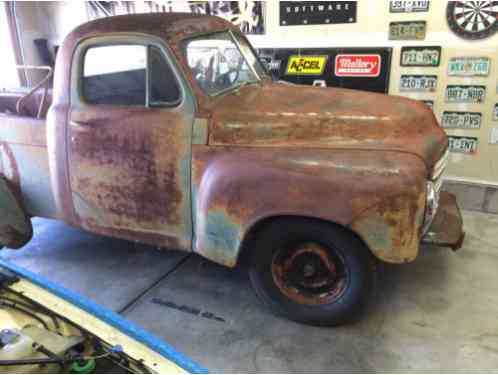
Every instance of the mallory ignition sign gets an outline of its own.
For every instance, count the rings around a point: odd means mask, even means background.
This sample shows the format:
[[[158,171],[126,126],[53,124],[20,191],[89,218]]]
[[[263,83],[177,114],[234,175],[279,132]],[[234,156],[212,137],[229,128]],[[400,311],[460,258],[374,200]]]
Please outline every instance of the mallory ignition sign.
[[[349,54],[341,54],[336,56],[335,63],[335,75],[339,77],[379,77],[381,70],[381,55],[371,55],[363,54],[359,55]]]

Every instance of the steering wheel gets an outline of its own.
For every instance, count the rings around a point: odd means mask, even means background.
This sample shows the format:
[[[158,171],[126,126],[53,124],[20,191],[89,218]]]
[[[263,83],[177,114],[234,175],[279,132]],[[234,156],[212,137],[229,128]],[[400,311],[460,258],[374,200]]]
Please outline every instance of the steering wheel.
[[[231,69],[215,78],[215,83],[216,85],[225,86],[229,86],[236,82],[237,81],[239,77],[240,71],[238,68],[233,68]],[[233,79],[232,79],[230,75],[235,72],[235,75]]]

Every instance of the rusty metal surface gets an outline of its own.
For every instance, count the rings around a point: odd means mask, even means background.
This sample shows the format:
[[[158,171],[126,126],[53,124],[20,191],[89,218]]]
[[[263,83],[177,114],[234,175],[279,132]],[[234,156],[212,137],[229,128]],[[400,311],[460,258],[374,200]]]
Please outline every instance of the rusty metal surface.
[[[18,195],[28,216],[40,216],[52,218],[58,217],[51,188],[45,132],[46,130],[45,121],[27,117],[22,117],[0,114],[0,172],[9,182]]]
[[[273,257],[272,266],[272,277],[279,290],[291,300],[304,305],[323,305],[332,303],[338,300],[343,294],[348,283],[348,273],[341,258],[339,256],[332,254],[330,250],[320,244],[314,243],[302,243],[292,249],[282,249]]]
[[[17,114],[23,116],[36,118],[41,105],[40,118],[45,118],[49,107],[50,107],[52,99],[52,90],[48,89],[46,99],[42,104],[43,95],[43,91],[38,91],[31,95],[25,98],[21,106],[19,114],[16,108],[18,101],[28,93],[28,89],[19,89],[14,91],[2,92],[0,94],[0,113]]]
[[[109,108],[94,112],[89,107],[71,111],[70,99],[74,93],[75,87],[71,87],[71,69],[73,53],[80,44],[94,37],[116,37],[126,33],[148,37],[157,37],[166,42],[182,72],[181,78],[187,77],[188,83],[193,81],[185,58],[181,52],[179,44],[183,36],[230,28],[231,24],[219,18],[186,14],[143,14],[130,16],[119,16],[96,20],[78,27],[66,37],[57,57],[53,101],[48,117],[47,134],[52,183],[58,209],[68,223],[99,233],[187,250],[191,250],[190,171],[190,132],[193,124],[179,112],[168,113],[157,111],[133,109],[117,111]],[[66,127],[68,120],[89,122],[99,129],[95,134],[80,134]],[[197,105],[204,100],[201,90],[193,84],[188,91],[195,93]],[[66,149],[70,149],[74,141],[74,154],[67,159]]]
[[[80,128],[70,127],[70,155],[69,164],[72,194],[79,223],[82,227],[97,233],[110,234],[181,249],[189,249],[191,237],[184,234],[191,230],[185,222],[182,212],[185,205],[190,211],[190,205],[187,185],[182,179],[187,177],[182,175],[182,159],[189,155],[188,140],[185,136],[186,124],[182,112],[172,112],[138,107],[120,108],[109,106],[87,106],[71,114],[71,122],[88,124]]]
[[[210,145],[227,145],[273,147],[290,146],[294,147],[345,148],[380,150],[392,150],[411,153],[421,157],[430,168],[441,156],[447,145],[447,139],[444,132],[438,125],[432,111],[421,103],[408,99],[345,89],[296,86],[270,82],[259,85],[253,85],[243,88],[239,92],[219,98],[213,106],[213,122],[210,134]]]
[[[39,120],[34,118],[5,115],[0,114],[0,140],[5,143],[26,145],[47,148],[46,139],[46,125],[45,120]]]
[[[352,228],[380,258],[393,262],[402,262],[416,257],[425,204],[425,187],[427,170],[423,162],[413,154],[388,151],[377,151],[341,149],[335,150],[298,148],[215,147],[193,146],[193,203],[195,242],[194,248],[205,257],[232,267],[236,262],[240,245],[253,225],[266,218],[285,215],[311,217],[328,221]]]
[[[461,248],[464,237],[462,217],[457,203],[456,198],[453,194],[443,191],[440,196],[439,207],[438,211],[427,233],[423,239],[423,243],[431,244],[443,247],[449,247],[455,250]]]

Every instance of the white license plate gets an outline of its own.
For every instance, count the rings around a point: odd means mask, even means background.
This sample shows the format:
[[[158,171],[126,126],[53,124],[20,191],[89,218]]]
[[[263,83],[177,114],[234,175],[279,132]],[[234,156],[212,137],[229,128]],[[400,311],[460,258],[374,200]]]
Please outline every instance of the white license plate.
[[[389,40],[424,40],[426,35],[426,21],[409,21],[407,22],[391,22],[389,28]]]
[[[450,136],[449,137],[449,148],[450,152],[462,153],[469,154],[473,154],[477,152],[478,139],[474,137]]]
[[[484,77],[489,75],[490,65],[490,59],[485,57],[458,57],[454,58],[451,58],[448,65],[448,76],[482,76]]]
[[[481,103],[484,101],[486,92],[486,86],[461,85],[463,86],[455,85],[448,85],[446,89],[446,102],[451,103]]]
[[[472,129],[478,129],[481,127],[481,123],[482,117],[481,113],[471,112],[456,112],[445,111],[443,114],[441,124],[443,128],[449,128]]]
[[[437,76],[415,75],[402,75],[400,81],[400,91],[405,92],[434,92],[437,87]]]
[[[390,1],[390,13],[416,12],[427,12],[429,9],[429,1]]]
[[[401,66],[428,67],[437,67],[440,63],[440,59],[441,47],[403,47],[401,51]]]

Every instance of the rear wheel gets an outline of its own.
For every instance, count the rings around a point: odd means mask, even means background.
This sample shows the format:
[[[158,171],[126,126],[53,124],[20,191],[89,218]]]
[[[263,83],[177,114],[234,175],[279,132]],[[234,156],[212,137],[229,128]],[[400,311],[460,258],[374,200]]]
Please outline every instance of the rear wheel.
[[[375,283],[375,273],[370,253],[362,241],[345,229],[327,223],[305,219],[280,219],[270,223],[261,230],[257,236],[251,256],[250,277],[256,293],[273,311],[292,320],[314,325],[338,325],[352,321],[359,316],[366,306],[370,294]]]

